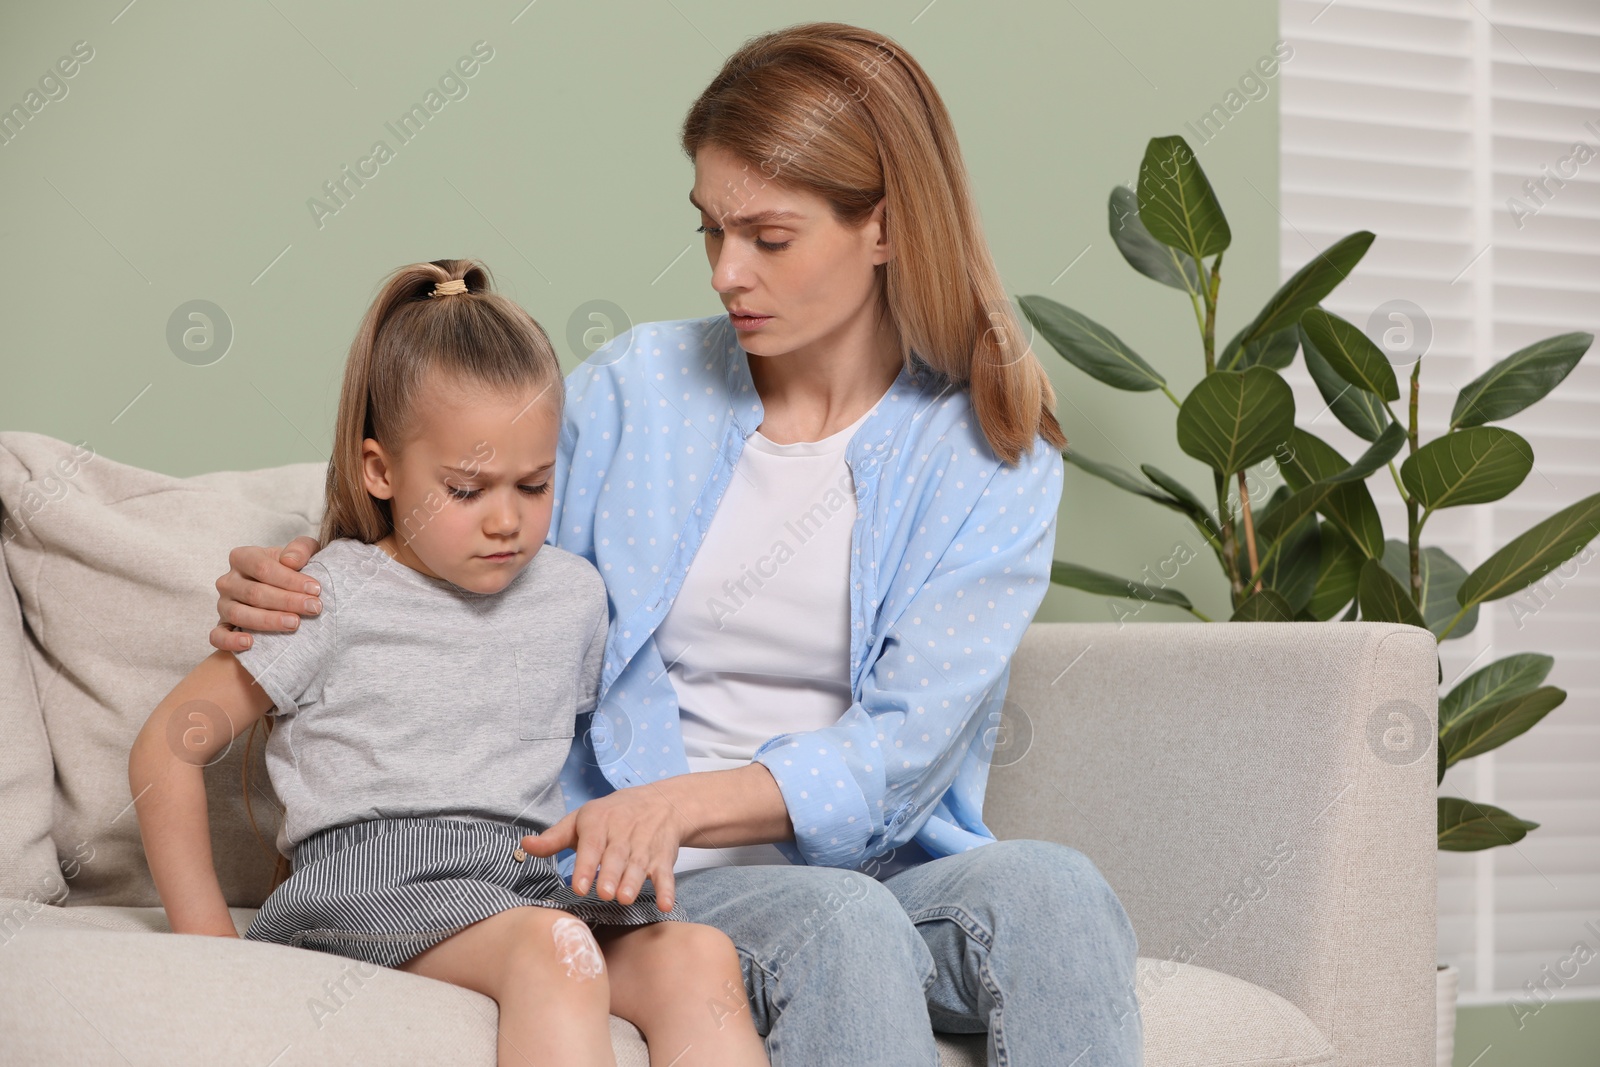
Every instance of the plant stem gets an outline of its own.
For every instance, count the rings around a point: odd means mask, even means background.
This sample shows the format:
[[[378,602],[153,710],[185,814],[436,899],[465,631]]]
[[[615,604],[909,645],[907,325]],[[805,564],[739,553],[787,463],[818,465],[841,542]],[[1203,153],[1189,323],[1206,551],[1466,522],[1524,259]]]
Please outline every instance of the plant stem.
[[[1228,494],[1227,479],[1223,472],[1213,469],[1224,570],[1229,580],[1233,607],[1237,608],[1243,593],[1243,583],[1239,574],[1234,528]],[[1217,297],[1220,285],[1220,267],[1224,253],[1220,252],[1213,259],[1209,271],[1209,278],[1204,278],[1204,317],[1201,326],[1203,353],[1206,375],[1212,374],[1216,369],[1214,352]]]
[[[1245,539],[1250,568],[1250,574],[1254,581],[1252,592],[1259,592],[1261,588],[1260,572],[1253,523],[1253,516],[1249,500],[1246,475],[1242,469],[1237,475],[1240,495],[1240,507],[1245,533]]]
[[[1391,473],[1402,501],[1409,502],[1410,497],[1405,488],[1395,464],[1391,460],[1387,465]]]
[[[1209,277],[1209,284],[1205,294],[1205,320],[1203,326],[1203,342],[1206,373],[1210,375],[1215,369],[1214,343],[1215,337],[1215,321],[1217,298],[1220,282],[1220,264],[1224,255],[1220,251],[1213,259]]]
[[[1221,531],[1224,569],[1230,583],[1233,605],[1237,607],[1243,591],[1243,584],[1238,571],[1233,522],[1228,500],[1226,479],[1221,472],[1213,469],[1215,487],[1218,504],[1218,524]]]
[[[1409,567],[1411,592],[1414,604],[1421,610],[1423,606],[1423,597],[1420,561],[1420,533],[1421,525],[1418,515],[1419,503],[1414,496],[1407,495]],[[1419,383],[1421,363],[1420,357],[1413,366],[1410,382],[1408,437],[1408,455],[1414,455],[1418,447],[1418,413]]]
[[[1192,615],[1193,615],[1203,622],[1211,622],[1212,620],[1207,616],[1198,610],[1192,607],[1188,609]]]

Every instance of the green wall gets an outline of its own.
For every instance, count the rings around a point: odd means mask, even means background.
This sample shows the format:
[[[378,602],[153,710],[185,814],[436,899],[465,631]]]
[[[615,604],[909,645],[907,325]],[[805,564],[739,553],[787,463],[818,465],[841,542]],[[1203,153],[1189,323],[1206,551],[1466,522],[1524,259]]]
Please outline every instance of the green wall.
[[[1106,0],[980,4],[968,0],[763,4],[683,0],[581,5],[571,2],[323,4],[300,0],[235,5],[111,1],[7,8],[0,19],[0,105],[18,104],[78,41],[83,61],[0,152],[0,344],[0,426],[86,441],[110,459],[178,474],[326,459],[341,363],[359,318],[384,273],[405,261],[477,255],[553,335],[570,371],[582,355],[565,340],[588,301],[609,300],[634,321],[718,313],[686,196],[693,172],[676,147],[677,123],[726,54],[752,33],[814,18],[862,23],[893,36],[929,70],[953,114],[1001,272],[1013,294],[1048,294],[1110,326],[1184,392],[1201,374],[1193,314],[1183,295],[1148,282],[1125,265],[1107,235],[1106,198],[1113,184],[1133,180],[1148,137],[1183,133],[1218,191],[1233,227],[1218,336],[1229,337],[1277,285],[1277,78],[1271,78],[1209,142],[1185,125],[1225,99],[1277,39],[1277,5],[1269,0],[1164,5],[1152,35],[1149,7]],[[1158,574],[1199,546],[1185,523],[1069,468],[1056,556],[1132,577]],[[1177,450],[1165,397],[1117,393],[1087,379],[1040,344],[1073,448],[1127,466],[1153,461],[1207,495],[1203,468]],[[1581,1063],[1580,1032],[1600,1011],[1566,1004],[1533,1039],[1502,1040],[1480,1063]],[[193,299],[220,306],[234,331],[226,356],[206,366],[180,360],[167,340],[169,318]],[[410,142],[403,144],[387,129],[481,41],[491,50]],[[306,204],[383,139],[394,152],[336,214],[317,219]],[[1115,619],[1108,601],[1056,587],[1038,616],[1048,621]],[[1210,614],[1225,613],[1225,588],[1203,558],[1172,580]],[[1463,1065],[1494,1041],[1495,1007],[1462,1009]],[[1188,617],[1169,608],[1147,606],[1138,621]]]
[[[1013,294],[1046,293],[1106,322],[1170,377],[1180,394],[1201,372],[1189,302],[1133,273],[1107,237],[1106,198],[1114,183],[1133,180],[1148,138],[1183,131],[1219,190],[1234,226],[1221,331],[1237,330],[1276,284],[1276,79],[1207,145],[1185,128],[1274,47],[1278,15],[1270,0],[1170,6],[1154,36],[1140,6],[1101,0],[991,4],[944,0],[865,4],[665,2],[327,5],[298,0],[242,5],[114,1],[8,9],[0,18],[0,103],[18,102],[80,40],[93,54],[0,152],[5,214],[0,289],[5,324],[0,426],[89,442],[104,457],[178,474],[325,459],[343,355],[380,277],[404,261],[477,255],[555,337],[570,370],[582,355],[566,344],[569,322],[587,301],[608,300],[634,321],[718,313],[687,197],[693,171],[675,144],[685,109],[734,47],[756,32],[814,18],[865,23],[895,38],[927,67],[953,114],[1001,272]],[[1082,376],[1041,343],[1072,447],[1119,462],[1150,460],[1206,489],[1201,467],[1177,451],[1166,398],[1118,394]],[[1189,530],[1179,519],[1069,469],[1057,555],[1130,576],[1155,572]],[[168,319],[192,299],[219,306],[234,330],[226,356],[204,367],[179,360],[168,343]],[[407,144],[387,130],[481,40],[493,53]],[[337,213],[317,218],[307,204],[382,138],[394,152]],[[1040,619],[1112,619],[1107,601],[1053,588]],[[1176,583],[1216,612],[1226,600],[1216,568],[1199,562]],[[1188,617],[1151,605],[1138,619]]]

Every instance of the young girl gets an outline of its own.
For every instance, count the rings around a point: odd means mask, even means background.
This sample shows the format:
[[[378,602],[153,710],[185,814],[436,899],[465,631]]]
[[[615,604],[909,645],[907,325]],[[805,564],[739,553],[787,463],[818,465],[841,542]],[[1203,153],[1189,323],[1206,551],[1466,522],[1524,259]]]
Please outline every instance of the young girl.
[[[214,654],[180,682],[152,713],[130,752],[130,779],[149,865],[174,932],[237,937],[211,863],[203,771],[236,736],[276,709],[266,755],[270,778],[285,810],[277,839],[294,872],[275,888],[243,936],[314,949],[460,984],[499,1002],[499,1063],[614,1064],[607,1014],[628,1018],[646,1035],[652,1064],[768,1064],[746,1004],[739,958],[726,934],[661,910],[649,885],[632,903],[574,894],[550,860],[524,852],[520,839],[546,830],[566,812],[558,776],[573,743],[575,716],[594,707],[609,616],[604,580],[585,558],[546,543],[565,383],[545,331],[516,304],[489,290],[487,270],[472,261],[440,260],[394,271],[363,320],[345,370],[319,551],[304,569],[325,609],[286,633],[258,633],[246,652]]]

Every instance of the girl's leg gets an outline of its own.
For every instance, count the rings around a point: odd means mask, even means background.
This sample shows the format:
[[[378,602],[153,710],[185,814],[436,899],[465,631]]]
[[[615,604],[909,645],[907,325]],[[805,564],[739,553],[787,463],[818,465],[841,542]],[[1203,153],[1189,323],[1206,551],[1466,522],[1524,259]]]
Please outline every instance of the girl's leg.
[[[1121,902],[1096,866],[1080,850],[1048,841],[1020,839],[999,841],[908,868],[885,878],[883,884],[896,896],[932,951],[939,973],[927,994],[932,1025],[943,1031],[989,1032],[988,1064],[1021,1067],[1049,1063],[1069,1067],[1138,1067],[1143,1061],[1142,1025],[1136,993],[1137,938]]]
[[[610,984],[599,948],[586,924],[563,910],[536,906],[511,908],[467,927],[402,964],[399,969],[462,986],[493,998],[499,1004],[498,1065],[505,1067],[616,1067],[609,1027]]]
[[[756,1031],[748,1007],[739,957],[729,937],[712,926],[667,921],[641,926],[603,926],[595,930],[610,967],[611,1013],[634,1023],[644,1035],[653,1067],[769,1067],[762,1039]]]

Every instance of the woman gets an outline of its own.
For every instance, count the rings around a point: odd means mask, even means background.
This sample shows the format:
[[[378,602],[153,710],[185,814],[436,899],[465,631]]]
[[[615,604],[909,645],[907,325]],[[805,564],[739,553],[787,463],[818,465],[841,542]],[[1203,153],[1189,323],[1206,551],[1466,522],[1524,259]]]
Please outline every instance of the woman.
[[[979,226],[950,118],[922,67],[884,35],[825,22],[764,34],[738,50],[692,107],[682,130],[713,279],[727,316],[641,324],[607,344],[570,375],[549,541],[596,562],[613,605],[597,710],[581,718],[562,781],[568,815],[525,846],[558,862],[575,891],[631,903],[649,876],[664,910],[677,900],[692,920],[721,927],[738,946],[751,1007],[774,1064],[936,1064],[932,1030],[988,1033],[990,1064],[1139,1064],[1143,1035],[1133,987],[1137,940],[1119,900],[1086,855],[1054,842],[995,839],[980,818],[991,744],[1014,652],[1048,587],[1065,446],[1048,377],[1021,337]],[[301,538],[284,549],[236,549],[219,587],[218,649],[246,648],[249,630],[286,629],[319,605],[296,571],[317,546]]]

